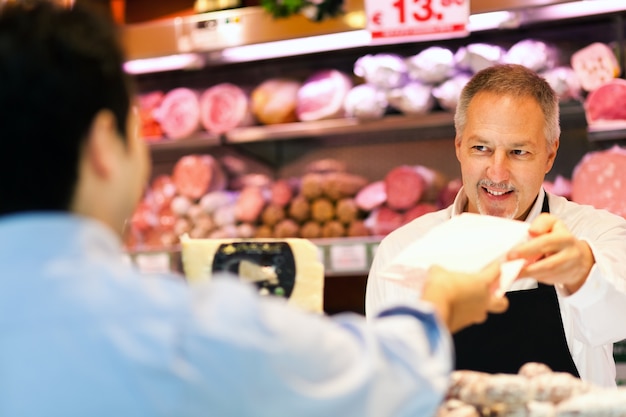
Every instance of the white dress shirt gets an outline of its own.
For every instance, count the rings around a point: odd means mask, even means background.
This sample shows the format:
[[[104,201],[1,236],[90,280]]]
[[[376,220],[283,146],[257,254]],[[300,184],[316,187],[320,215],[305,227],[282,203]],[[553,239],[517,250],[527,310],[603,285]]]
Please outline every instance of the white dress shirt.
[[[601,386],[616,386],[616,371],[612,344],[626,338],[626,239],[626,220],[607,211],[577,204],[559,196],[547,194],[550,212],[562,221],[576,237],[589,243],[595,258],[595,263],[585,283],[576,293],[569,295],[562,288],[556,287],[567,343],[574,362],[582,379]],[[445,209],[424,215],[391,233],[383,239],[376,252],[368,278],[366,293],[366,315],[371,318],[383,306],[399,302],[408,302],[419,297],[416,292],[382,278],[381,273],[400,251],[431,228],[463,212],[467,202],[466,194],[461,189],[456,198],[454,204]],[[543,189],[525,221],[531,222],[541,213],[544,195]],[[537,282],[529,277],[515,282],[512,291],[537,287]]]

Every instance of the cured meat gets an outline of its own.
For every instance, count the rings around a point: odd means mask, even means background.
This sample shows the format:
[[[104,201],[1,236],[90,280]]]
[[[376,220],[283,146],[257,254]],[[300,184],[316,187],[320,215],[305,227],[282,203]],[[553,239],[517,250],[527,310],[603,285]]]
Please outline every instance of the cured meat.
[[[160,139],[163,135],[163,131],[159,122],[155,117],[155,112],[160,106],[164,97],[164,93],[161,90],[143,94],[137,96],[139,117],[141,125],[140,130],[143,138],[149,141]]]
[[[251,111],[249,98],[242,88],[230,83],[221,83],[207,89],[202,93],[200,100],[200,119],[203,126],[207,131],[217,134],[222,134],[236,127],[250,125],[253,123],[254,119]]]
[[[422,165],[417,165],[413,167],[419,175],[424,179],[426,185],[424,190],[420,199],[421,201],[436,202],[438,197],[441,192],[447,185],[448,181],[445,175],[438,171]]]
[[[412,167],[404,165],[395,168],[388,172],[384,179],[386,188],[387,198],[387,204],[391,209],[400,210],[406,210],[416,205],[422,196],[426,186],[424,178]]]
[[[267,201],[262,189],[260,187],[252,186],[246,186],[240,193],[235,206],[235,216],[237,220],[249,223],[256,223],[258,220],[265,206]]]
[[[163,174],[164,175],[159,175],[152,180],[149,193],[150,197],[155,205],[157,210],[167,206],[169,208],[170,203],[177,193],[177,188],[171,176]]]
[[[408,223],[413,220],[423,215],[428,213],[437,211],[438,207],[433,204],[429,203],[418,203],[415,207],[411,208],[404,213],[404,218],[403,223]]]
[[[587,153],[574,169],[572,180],[572,200],[581,204],[588,204],[600,209],[604,209],[626,218],[626,196],[623,192],[626,188],[626,150],[615,145],[611,149]]]
[[[592,91],[618,76],[620,72],[620,68],[616,57],[612,50],[605,44],[599,42],[595,42],[583,48],[572,54],[571,60],[571,65],[578,76],[583,89],[587,91]]]
[[[387,110],[388,103],[385,91],[371,84],[361,84],[352,88],[347,95],[344,102],[344,107],[347,117],[353,117],[362,120],[373,120],[382,118]]]
[[[474,43],[460,47],[455,54],[454,57],[457,68],[474,73],[491,66],[501,63],[506,53],[506,50],[500,46],[484,43]]]
[[[548,192],[557,195],[570,199],[571,197],[571,181],[568,179],[558,174],[554,181],[545,180],[543,184],[544,189]]]
[[[385,203],[387,199],[386,186],[384,181],[380,180],[366,185],[355,195],[355,202],[360,209],[366,211],[371,211]]]
[[[541,41],[533,39],[525,39],[516,43],[508,49],[503,58],[503,63],[522,65],[536,72],[548,69],[554,68],[558,60],[558,50],[553,46]]]
[[[283,238],[296,237],[298,236],[300,227],[294,220],[290,219],[284,219],[278,222],[274,228],[274,238]]]
[[[349,224],[356,220],[359,214],[359,210],[353,198],[345,198],[338,201],[336,207],[336,216],[339,221],[344,224]]]
[[[324,195],[333,201],[335,201],[347,197],[352,197],[357,194],[360,189],[368,183],[367,179],[359,175],[346,172],[334,172],[334,173],[323,174],[322,185],[322,190]]]
[[[297,101],[296,112],[300,121],[312,121],[342,117],[344,113],[343,103],[346,96],[353,85],[351,80],[347,75],[340,71],[332,69],[318,71],[308,78],[300,88],[297,93]]]
[[[294,122],[298,120],[296,112],[298,92],[301,86],[300,82],[291,79],[275,78],[264,81],[254,89],[251,95],[252,107],[252,112],[261,123],[266,124],[276,124]]]
[[[378,54],[368,54],[356,59],[353,69],[354,74],[364,79],[366,83],[381,89],[389,89],[399,87],[405,84],[409,78],[408,71],[405,59],[401,56],[395,54],[383,53]]]
[[[554,90],[559,98],[559,100],[565,102],[571,100],[581,100],[582,94],[582,89],[577,75],[571,67],[561,66],[543,72],[541,76],[545,78],[548,83]]]
[[[626,80],[620,79],[614,79],[599,87],[588,95],[584,103],[585,113],[587,121],[590,125],[608,121],[626,120]]]
[[[437,84],[444,81],[453,75],[455,69],[454,54],[450,49],[438,46],[433,46],[425,49],[417,54],[406,59],[409,77],[420,82],[430,84]]]
[[[270,188],[271,192],[270,201],[271,203],[280,207],[286,207],[291,201],[293,197],[293,190],[291,185],[288,180],[284,179],[279,179],[272,184]]]
[[[423,83],[418,81],[412,81],[403,86],[390,90],[387,94],[388,103],[394,108],[406,115],[421,115],[426,114],[432,110],[435,104],[435,100],[432,94],[432,86]]]
[[[465,73],[460,73],[438,85],[433,87],[432,94],[441,108],[447,111],[455,111],[461,92],[463,88],[471,78],[469,74]]]
[[[447,184],[440,192],[437,199],[437,204],[439,208],[444,208],[450,206],[454,201],[457,195],[463,184],[461,178],[457,178],[448,182]]]
[[[157,112],[155,110],[155,116],[159,121],[164,132],[168,138],[175,139],[180,139],[188,137],[199,130],[201,126],[200,121],[200,107],[197,93],[190,89],[180,87],[167,92]]]
[[[382,206],[372,211],[365,221],[367,228],[371,231],[373,235],[386,235],[399,227],[403,224],[404,218],[403,214],[386,206]]]
[[[198,199],[208,192],[225,188],[225,176],[221,168],[215,159],[209,155],[188,155],[179,159],[175,165],[173,170],[172,179],[180,195],[182,195],[194,200]]]

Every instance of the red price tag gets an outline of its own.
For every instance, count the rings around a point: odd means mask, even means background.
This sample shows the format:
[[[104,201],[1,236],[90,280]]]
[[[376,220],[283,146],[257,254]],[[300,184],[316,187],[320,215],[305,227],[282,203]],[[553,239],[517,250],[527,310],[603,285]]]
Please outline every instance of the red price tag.
[[[467,26],[469,18],[469,0],[366,0],[367,27],[373,39],[396,38],[424,38],[459,37],[468,35]]]

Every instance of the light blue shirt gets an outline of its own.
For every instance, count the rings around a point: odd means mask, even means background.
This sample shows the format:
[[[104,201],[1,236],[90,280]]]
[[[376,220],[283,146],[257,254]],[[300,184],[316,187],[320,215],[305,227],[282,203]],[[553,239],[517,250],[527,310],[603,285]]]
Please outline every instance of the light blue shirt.
[[[417,303],[410,308],[397,308],[369,324],[355,313],[329,317],[303,312],[287,306],[283,299],[260,297],[254,289],[233,278],[214,279],[208,286],[190,288],[180,276],[145,276],[123,260],[120,239],[102,224],[76,216],[40,213],[0,217],[0,417],[195,416],[340,417],[433,416],[446,390],[451,369],[451,347],[449,334],[441,328],[429,305]]]

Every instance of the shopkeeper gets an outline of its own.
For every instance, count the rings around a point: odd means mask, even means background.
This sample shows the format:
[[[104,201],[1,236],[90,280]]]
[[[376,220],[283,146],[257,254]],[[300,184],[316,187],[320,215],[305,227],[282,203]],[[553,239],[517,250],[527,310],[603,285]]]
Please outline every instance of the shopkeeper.
[[[601,386],[615,386],[616,372],[612,344],[626,338],[626,262],[626,220],[606,211],[580,205],[544,191],[542,184],[556,157],[560,134],[558,97],[545,80],[529,69],[516,65],[497,65],[478,72],[463,89],[455,116],[455,151],[461,167],[463,186],[450,207],[423,216],[389,234],[379,245],[368,279],[366,294],[366,315],[373,316],[383,304],[394,300],[412,298],[415,294],[382,278],[381,273],[401,250],[433,227],[458,214],[468,212],[529,221],[532,239],[508,253],[509,259],[523,258],[529,261],[507,295],[511,305],[507,313],[499,317],[491,317],[483,324],[471,327],[455,335],[456,368],[514,373],[526,362],[544,362],[556,371],[565,371]]]

